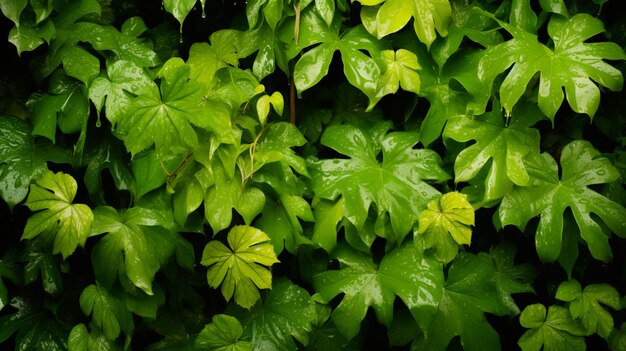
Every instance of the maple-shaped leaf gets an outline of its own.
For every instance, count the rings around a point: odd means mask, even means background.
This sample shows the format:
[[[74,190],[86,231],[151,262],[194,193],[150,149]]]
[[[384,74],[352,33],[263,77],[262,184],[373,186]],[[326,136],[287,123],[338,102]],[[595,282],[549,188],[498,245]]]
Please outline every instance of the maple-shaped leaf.
[[[43,233],[53,233],[54,237],[53,248],[53,253],[61,253],[65,259],[74,252],[77,246],[84,246],[94,217],[89,206],[82,204],[72,204],[78,188],[76,181],[72,176],[61,172],[57,173],[46,171],[32,186],[25,205],[33,211],[38,211],[27,220],[22,239],[31,239]]]
[[[122,331],[128,335],[132,335],[133,325],[132,313],[128,311],[120,300],[105,288],[97,284],[93,284],[86,287],[82,292],[79,299],[81,309],[85,315],[92,315],[92,321],[103,333],[106,338],[110,340],[117,338]]]
[[[459,336],[461,344],[466,351],[495,350],[500,350],[500,343],[498,334],[485,317],[485,313],[491,313],[499,316],[516,314],[502,297],[508,296],[512,293],[522,292],[523,289],[513,287],[501,290],[502,285],[498,286],[498,282],[503,283],[508,279],[497,273],[505,272],[502,267],[498,267],[491,262],[491,257],[484,253],[480,256],[462,252],[452,263],[448,272],[447,279],[432,322],[424,331],[424,336],[417,341],[418,350],[444,350],[455,336]]]
[[[303,13],[302,26],[308,30],[302,33],[303,41],[298,47],[320,43],[304,53],[295,64],[293,75],[295,85],[299,94],[315,85],[327,74],[335,52],[339,51],[343,65],[345,75],[349,83],[361,90],[370,100],[370,109],[375,103],[381,71],[377,62],[374,58],[380,56],[383,49],[383,44],[365,30],[364,26],[355,26],[340,35],[341,21],[335,20],[330,27],[322,20],[318,16],[313,10]],[[306,22],[311,18],[310,24]],[[307,36],[312,38],[307,41]],[[369,52],[369,56],[365,52]]]
[[[218,314],[213,316],[210,324],[206,325],[197,337],[195,343],[196,347],[217,351],[252,351],[252,345],[249,341],[243,340],[243,328],[240,322],[234,317],[223,314]]]
[[[474,225],[474,210],[472,206],[468,201],[466,195],[456,192],[452,192],[442,195],[440,199],[429,202],[428,207],[421,214],[419,218],[419,227],[417,240],[423,240],[423,249],[435,248],[435,255],[437,259],[446,264],[456,257],[459,245],[469,245],[471,242],[472,231],[470,226]]]
[[[384,70],[379,79],[376,96],[371,100],[369,108],[373,107],[384,95],[396,93],[400,86],[404,90],[419,94],[421,82],[420,77],[416,70],[421,69],[416,56],[413,52],[405,49],[400,49],[396,51],[390,50],[382,50],[382,56],[385,63]]]
[[[528,160],[527,169],[531,179],[528,186],[515,188],[503,198],[499,211],[499,216],[503,226],[513,224],[522,230],[531,218],[541,216],[535,237],[535,241],[537,252],[543,261],[550,262],[557,259],[561,250],[562,236],[571,234],[563,232],[563,221],[565,208],[570,208],[580,231],[580,235],[587,243],[593,257],[606,262],[610,261],[612,254],[608,241],[609,237],[598,222],[600,220],[614,233],[622,237],[626,236],[626,209],[618,204],[590,189],[589,185],[609,183],[620,177],[619,171],[587,141],[577,140],[568,144],[563,148],[560,161],[561,165],[561,179],[556,161],[547,152]]]
[[[523,161],[525,156],[530,153],[539,154],[539,145],[540,135],[539,130],[529,127],[537,121],[537,116],[528,116],[515,114],[509,119],[504,118],[498,104],[494,104],[492,111],[476,117],[460,115],[449,118],[443,134],[444,138],[450,138],[460,142],[476,141],[459,153],[455,160],[454,166],[456,183],[467,182],[475,178],[483,168],[489,167],[484,183],[485,190],[483,201],[488,202],[502,198],[506,194],[513,188],[513,184],[523,186],[528,184],[529,176]]]
[[[564,98],[563,88],[570,106],[576,113],[584,113],[593,117],[599,105],[600,99],[600,90],[596,83],[613,91],[621,90],[623,83],[622,73],[603,60],[626,60],[626,54],[617,44],[608,42],[585,43],[585,40],[604,32],[603,22],[588,14],[577,14],[569,18],[561,16],[552,16],[548,25],[548,33],[554,44],[553,48],[540,43],[536,35],[501,21],[497,22],[512,35],[513,39],[487,49],[479,67],[479,77],[491,84],[497,75],[511,67],[500,87],[500,99],[505,110],[510,113],[514,106],[525,92],[532,78],[539,72],[538,104],[542,112],[552,121]]]
[[[494,29],[494,22],[490,17],[486,16],[477,9],[475,3],[457,2],[451,2],[452,13],[447,35],[437,38],[430,47],[430,51],[433,59],[439,67],[443,67],[449,58],[456,53],[462,51],[459,49],[466,38],[485,47],[494,46],[503,41],[502,35]]]
[[[111,288],[118,278],[127,279],[147,294],[152,295],[152,282],[156,273],[165,261],[161,256],[168,257],[174,253],[176,242],[175,235],[162,227],[171,227],[171,219],[167,219],[156,211],[147,208],[137,207],[119,211],[109,206],[101,206],[94,209],[95,220],[91,229],[91,235],[108,233],[99,239],[92,252],[92,262],[97,280],[106,287]],[[162,230],[157,229],[160,225]]]
[[[534,304],[526,307],[520,316],[520,324],[524,327],[530,329],[523,334],[517,343],[523,351],[535,351],[543,349],[545,351],[556,351],[563,350],[582,351],[586,350],[585,338],[586,334],[584,327],[579,322],[574,320],[566,308],[559,306],[550,306],[546,315],[546,309],[544,305],[540,304]]]
[[[31,181],[37,178],[47,170],[47,166],[46,161],[38,151],[31,134],[31,127],[28,122],[16,117],[2,116],[0,118],[0,195],[5,202],[12,208],[26,197],[28,190]]]
[[[478,63],[480,58],[480,52],[463,50],[457,52],[454,60],[450,60],[440,68],[433,57],[433,53],[427,51],[425,47],[416,43],[414,36],[409,32],[398,33],[398,37],[395,41],[400,46],[416,54],[421,67],[419,72],[420,82],[420,95],[427,99],[430,104],[428,111],[420,126],[420,141],[425,145],[429,145],[440,137],[447,120],[452,116],[469,114],[474,115],[479,115],[485,112],[486,106],[490,97],[488,86],[477,78]]]
[[[574,280],[570,280],[560,284],[556,294],[556,299],[569,302],[569,310],[572,317],[577,321],[579,318],[589,335],[596,333],[607,340],[614,327],[613,318],[609,312],[600,304],[608,306],[618,311],[622,307],[619,293],[615,288],[607,284],[590,284],[583,289],[578,281]]]
[[[227,308],[226,313],[231,314],[239,320],[244,328],[243,335],[255,349],[295,351],[301,349],[296,343],[294,339],[300,344],[306,346],[309,342],[309,337],[316,319],[316,313],[315,304],[307,291],[285,278],[280,278],[275,281],[272,289],[265,294],[262,299],[249,310],[231,304]]]
[[[147,70],[128,60],[118,60],[107,65],[106,76],[102,76],[95,79],[90,83],[88,96],[95,106],[99,117],[100,112],[104,108],[108,120],[114,125],[128,112],[131,105],[132,97],[143,94],[152,95],[158,94],[158,88],[148,74]]]
[[[210,241],[204,249],[201,264],[208,266],[207,279],[210,286],[216,288],[221,285],[221,291],[227,301],[234,297],[236,303],[247,309],[253,306],[260,297],[259,289],[272,289],[272,274],[267,268],[278,262],[273,246],[266,242],[271,239],[263,232],[256,228],[248,226],[235,226],[229,232],[227,238],[230,248],[217,240]]]
[[[190,67],[190,77],[206,85],[210,85],[218,69],[230,65],[236,67],[238,66],[238,59],[235,44],[229,36],[229,31],[216,31],[210,37],[211,44],[205,43],[194,43],[189,50],[189,56],[187,63]]]
[[[424,180],[442,181],[448,178],[447,174],[441,169],[439,156],[432,150],[412,148],[418,141],[417,133],[408,132],[395,132],[387,134],[388,124],[383,123],[367,130],[360,129],[350,125],[331,126],[327,128],[321,139],[321,143],[351,158],[347,159],[332,159],[316,161],[311,164],[311,178],[314,192],[317,196],[330,200],[336,200],[341,194],[345,216],[360,230],[367,217],[370,206],[375,205],[379,218],[388,213],[397,242],[401,242],[430,200],[438,196],[439,192]],[[382,151],[382,163],[378,160]]]
[[[447,36],[447,28],[451,18],[451,7],[448,0],[413,0],[409,1],[399,0],[357,0],[364,6],[361,11],[361,18],[368,31],[379,38],[382,38],[388,35],[400,31],[413,17],[413,27],[420,41],[429,47],[436,37],[436,31],[442,36]]]
[[[194,80],[189,79],[190,68],[179,58],[173,58],[165,63],[157,75],[161,78],[160,90],[154,84],[132,100],[131,105],[117,120],[117,132],[121,134],[127,148],[133,155],[154,145],[158,158],[164,158],[168,153],[183,154],[186,150],[198,146],[198,136],[192,125],[219,132],[212,122],[212,117],[204,102],[203,89],[201,84]]]
[[[360,331],[360,323],[364,319],[369,307],[373,308],[378,320],[383,324],[389,326],[393,318],[393,308],[395,297],[398,296],[410,310],[420,327],[425,328],[429,325],[442,293],[443,281],[443,266],[435,260],[420,256],[414,246],[408,243],[387,253],[378,266],[374,263],[371,256],[358,252],[346,245],[338,245],[334,254],[341,264],[341,269],[323,272],[313,277],[313,286],[326,302],[340,294],[344,294],[340,303],[332,314],[332,320],[339,330],[349,339],[355,336]]]

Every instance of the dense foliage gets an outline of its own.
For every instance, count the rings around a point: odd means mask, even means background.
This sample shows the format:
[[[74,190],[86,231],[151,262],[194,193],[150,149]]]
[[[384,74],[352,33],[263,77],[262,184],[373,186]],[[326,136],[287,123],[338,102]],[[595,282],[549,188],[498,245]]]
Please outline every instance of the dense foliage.
[[[3,66],[0,71],[0,345],[18,350],[427,350],[626,350],[626,97],[622,89],[625,66],[626,24],[620,0],[208,0],[0,0]]]

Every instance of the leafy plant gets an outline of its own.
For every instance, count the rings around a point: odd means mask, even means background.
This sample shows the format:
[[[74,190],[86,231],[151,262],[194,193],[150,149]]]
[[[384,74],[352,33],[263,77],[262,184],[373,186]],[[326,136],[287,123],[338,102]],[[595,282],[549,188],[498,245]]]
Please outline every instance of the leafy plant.
[[[252,0],[246,1],[0,0],[3,65],[0,72],[0,213],[3,225],[0,252],[0,339],[3,349],[30,350],[423,350],[605,350],[625,350],[626,188],[626,124],[623,85],[626,39],[618,0],[472,0]]]

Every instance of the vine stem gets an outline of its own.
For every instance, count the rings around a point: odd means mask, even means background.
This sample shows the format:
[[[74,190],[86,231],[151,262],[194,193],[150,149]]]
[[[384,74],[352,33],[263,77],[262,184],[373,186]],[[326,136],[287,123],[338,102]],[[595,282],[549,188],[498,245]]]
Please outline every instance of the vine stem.
[[[163,161],[160,161],[160,165],[165,174],[169,177],[170,177],[174,176],[187,161],[192,154],[192,150],[188,150],[184,157],[175,168],[173,171],[169,172],[163,163]]]
[[[267,128],[266,124],[260,131],[255,138],[253,142],[254,143],[251,143],[249,147],[250,165],[249,171],[244,175],[242,171],[242,180],[241,184],[242,192],[244,191],[245,185],[247,181],[247,180],[251,178],[254,172],[254,157],[256,149],[256,147],[261,137],[264,133]],[[241,167],[240,170],[241,172]]]

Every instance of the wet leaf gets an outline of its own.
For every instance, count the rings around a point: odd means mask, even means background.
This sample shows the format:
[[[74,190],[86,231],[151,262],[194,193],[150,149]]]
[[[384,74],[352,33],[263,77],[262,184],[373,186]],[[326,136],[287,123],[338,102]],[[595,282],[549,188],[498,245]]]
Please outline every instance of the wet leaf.
[[[313,277],[313,283],[316,290],[326,302],[340,294],[344,294],[339,305],[333,311],[332,320],[341,333],[349,339],[353,338],[359,332],[361,322],[365,317],[369,307],[373,308],[379,322],[387,326],[392,322],[395,296],[399,297],[409,309],[421,328],[426,328],[432,320],[441,296],[443,285],[443,272],[441,264],[432,259],[419,256],[417,250],[409,243],[385,254],[379,266],[375,264],[369,256],[355,251],[346,245],[338,246],[334,253],[341,264],[340,270],[329,270]]]
[[[249,310],[260,298],[259,289],[272,289],[272,273],[265,267],[270,267],[274,264],[279,262],[271,244],[266,243],[270,238],[260,230],[249,226],[235,226],[229,232],[227,237],[229,248],[217,240],[210,241],[204,249],[201,264],[208,266],[207,279],[210,286],[216,288],[221,285],[221,291],[227,302],[234,296],[235,303]]]
[[[65,259],[74,252],[77,246],[83,247],[87,238],[94,217],[90,208],[83,204],[72,204],[75,195],[78,187],[76,182],[72,176],[61,172],[56,173],[47,170],[31,187],[30,193],[25,204],[32,211],[38,211],[29,218],[24,229],[22,239],[31,239],[43,233],[53,233],[54,237],[53,248],[53,253],[61,253]]]
[[[578,140],[570,143],[564,147],[561,156],[561,176],[559,180],[559,170],[555,160],[545,152],[526,164],[530,179],[528,186],[515,188],[504,197],[498,212],[503,226],[511,224],[523,229],[532,217],[541,216],[535,237],[537,252],[543,261],[550,262],[557,259],[561,250],[563,235],[570,235],[563,232],[563,217],[566,207],[570,209],[580,230],[580,235],[587,244],[594,258],[607,262],[612,258],[612,251],[608,243],[609,236],[604,231],[598,222],[599,219],[613,232],[619,236],[626,236],[626,209],[592,190],[587,186],[612,182],[620,176],[618,170],[605,158],[601,157],[598,151],[587,141]]]
[[[553,15],[548,25],[548,32],[555,46],[549,47],[538,41],[537,36],[511,25],[499,22],[514,38],[488,49],[480,63],[479,77],[491,83],[498,74],[512,67],[500,87],[500,97],[506,113],[510,114],[517,102],[525,92],[533,76],[539,73],[538,102],[541,111],[552,121],[566,94],[569,105],[576,113],[584,113],[593,117],[600,103],[600,90],[596,83],[613,91],[621,90],[623,83],[622,73],[603,60],[626,60],[626,54],[617,44],[608,42],[585,43],[586,40],[604,31],[603,23],[589,14],[578,14],[568,18]]]
[[[438,191],[424,180],[442,181],[448,177],[440,167],[438,155],[429,149],[412,149],[418,140],[417,135],[410,132],[400,132],[386,133],[388,125],[380,124],[375,128],[364,130],[348,125],[328,127],[321,139],[321,143],[351,158],[321,160],[311,164],[311,174],[313,189],[317,196],[330,200],[336,200],[341,194],[344,214],[359,230],[366,220],[371,205],[375,205],[379,218],[387,214],[390,218],[395,240],[401,242],[430,200],[438,196]],[[377,159],[382,151],[382,163]]]

